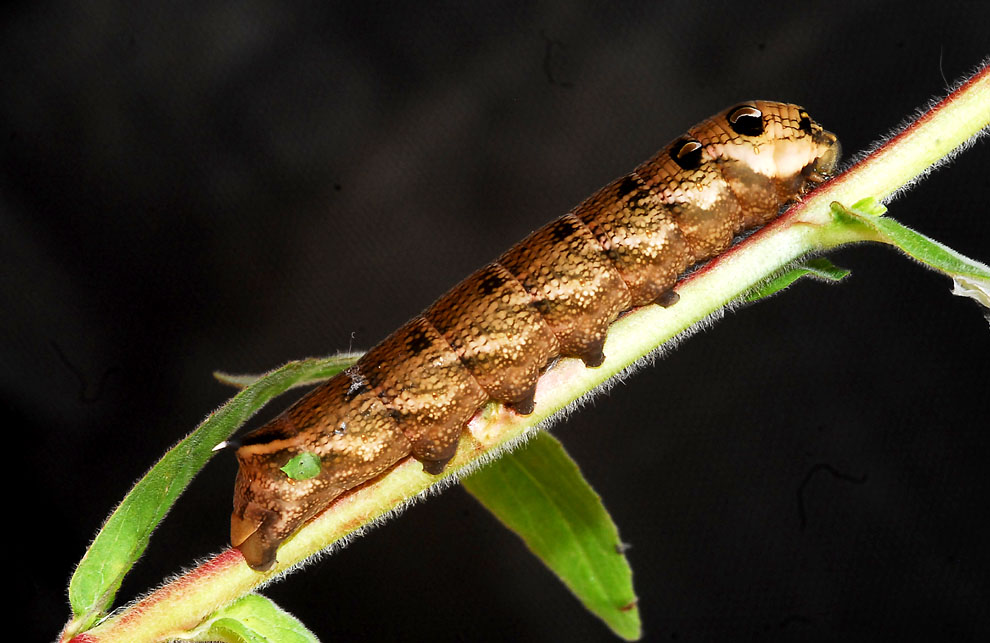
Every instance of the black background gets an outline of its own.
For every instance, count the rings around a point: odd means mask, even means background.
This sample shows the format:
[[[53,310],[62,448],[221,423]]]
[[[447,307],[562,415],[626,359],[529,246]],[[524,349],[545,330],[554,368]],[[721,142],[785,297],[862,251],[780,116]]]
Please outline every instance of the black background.
[[[255,373],[295,358],[370,347],[478,266],[648,156],[691,124],[743,98],[766,98],[801,103],[852,152],[861,150],[990,54],[986,3],[857,3],[836,7],[803,3],[501,3],[497,6],[296,2],[125,3],[34,3],[6,9],[0,35],[0,258],[2,393],[10,471],[6,518],[13,584],[28,586],[29,607],[10,616],[28,622],[31,638],[53,639],[68,613],[64,590],[73,566],[111,508],[159,455],[232,394],[210,378],[212,369]],[[860,245],[831,257],[855,273],[839,288],[809,282],[769,301],[738,311],[554,428],[612,512],[627,543],[647,640],[767,639],[860,640],[919,635],[960,641],[990,636],[986,508],[990,331],[976,304],[949,294],[950,282],[883,248]],[[614,640],[549,573],[461,489],[416,506],[339,553],[265,591],[326,640]],[[119,595],[125,601],[226,544],[234,459],[223,453],[202,472],[161,527]],[[984,141],[891,205],[891,215],[973,257],[990,260],[987,170],[990,148]]]

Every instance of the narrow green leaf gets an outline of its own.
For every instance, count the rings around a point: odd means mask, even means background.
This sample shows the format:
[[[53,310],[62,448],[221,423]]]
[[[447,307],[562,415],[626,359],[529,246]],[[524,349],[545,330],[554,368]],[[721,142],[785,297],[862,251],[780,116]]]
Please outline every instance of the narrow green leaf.
[[[293,385],[292,388],[304,386],[310,383],[331,377],[353,365],[364,353],[342,353],[328,358],[320,358],[320,362],[325,366],[313,373],[312,380],[302,380]],[[221,371],[214,371],[213,375],[216,380],[223,384],[239,389],[243,389],[262,378],[266,374],[232,374]]]
[[[868,227],[876,234],[877,240],[894,246],[915,260],[952,278],[955,283],[953,294],[972,298],[985,307],[990,307],[990,267],[910,229],[891,218],[876,216],[870,204],[865,199],[849,209],[837,202],[831,203],[832,211],[839,220],[851,220]]]
[[[189,482],[213,455],[215,447],[231,435],[270,400],[294,386],[326,379],[327,373],[340,372],[340,357],[304,360],[290,363],[264,376],[240,392],[168,452],[135,485],[106,521],[77,567],[69,584],[69,597],[75,620],[71,627],[76,632],[86,630],[110,605],[123,578],[146,548],[151,534]]]
[[[465,488],[504,524],[521,537],[530,550],[552,570],[589,610],[600,618],[618,635],[627,640],[638,640],[641,635],[640,619],[632,583],[632,574],[616,527],[604,508],[600,498],[583,478],[577,466],[556,439],[542,431],[509,457],[501,458],[461,481]]]
[[[226,643],[319,643],[318,638],[303,625],[299,620],[279,607],[269,599],[257,594],[248,594],[216,613],[186,641],[222,641]]]
[[[808,277],[827,282],[838,282],[852,273],[848,269],[837,267],[826,258],[815,258],[803,262],[783,272],[751,290],[744,296],[744,301],[753,302],[770,296],[788,287],[800,278]]]
[[[286,476],[293,480],[306,480],[315,477],[320,473],[321,467],[321,461],[319,456],[310,452],[303,452],[290,459],[280,470],[284,472]]]

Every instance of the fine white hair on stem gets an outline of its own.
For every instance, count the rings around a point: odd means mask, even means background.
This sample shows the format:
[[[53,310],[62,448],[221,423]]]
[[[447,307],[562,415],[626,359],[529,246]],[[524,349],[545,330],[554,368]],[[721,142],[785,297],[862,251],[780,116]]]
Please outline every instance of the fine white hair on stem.
[[[902,119],[900,123],[865,149],[851,156],[841,169],[841,174],[878,152],[898,136],[906,131],[972,79],[979,71],[990,65],[990,55],[964,76],[950,85],[947,82],[947,90],[943,96],[931,98],[922,106],[915,109],[912,114]],[[978,139],[990,134],[990,125],[975,133],[951,151],[924,168],[921,172],[882,199],[885,204],[893,201],[936,170],[949,164],[960,154],[974,145]]]

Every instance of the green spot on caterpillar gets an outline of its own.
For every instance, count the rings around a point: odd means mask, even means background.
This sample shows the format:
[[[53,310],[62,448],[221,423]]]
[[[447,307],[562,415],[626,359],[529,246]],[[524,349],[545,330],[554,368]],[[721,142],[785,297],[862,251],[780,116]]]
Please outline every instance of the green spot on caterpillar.
[[[290,479],[299,481],[306,480],[316,477],[320,473],[321,467],[320,457],[310,452],[302,452],[289,460],[286,465],[280,468]]]

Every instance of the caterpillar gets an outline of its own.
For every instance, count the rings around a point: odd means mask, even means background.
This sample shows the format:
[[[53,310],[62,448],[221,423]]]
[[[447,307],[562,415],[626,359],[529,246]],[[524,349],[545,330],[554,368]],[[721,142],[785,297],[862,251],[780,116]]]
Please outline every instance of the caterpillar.
[[[239,463],[231,522],[231,541],[252,568],[265,571],[275,565],[277,546],[346,491],[378,475],[410,456],[420,461],[426,473],[439,474],[453,455],[463,428],[485,403],[499,401],[523,416],[532,413],[537,380],[557,357],[579,357],[589,369],[601,365],[608,327],[624,310],[649,305],[672,306],[679,299],[673,287],[686,270],[725,251],[739,233],[776,219],[783,207],[826,179],[836,168],[842,150],[836,136],[825,130],[799,106],[764,100],[740,103],[696,125],[630,173],[606,185],[567,214],[542,227],[454,287],[423,312],[373,348],[354,365],[308,393],[279,416],[242,438],[236,454]],[[281,469],[301,452],[318,456],[319,473],[305,480],[292,479]]]

